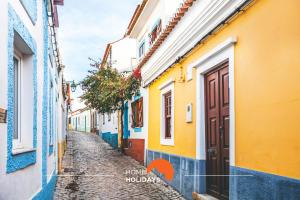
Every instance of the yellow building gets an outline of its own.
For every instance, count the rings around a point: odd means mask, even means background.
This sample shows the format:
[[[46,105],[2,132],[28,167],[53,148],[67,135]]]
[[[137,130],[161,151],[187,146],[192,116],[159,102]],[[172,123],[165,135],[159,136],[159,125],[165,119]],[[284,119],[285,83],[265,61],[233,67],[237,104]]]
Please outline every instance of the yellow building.
[[[199,1],[186,1],[178,10],[175,16],[167,23],[163,23],[162,28],[156,32],[158,36],[140,61],[139,66],[142,70],[143,86],[147,88],[149,99],[147,153],[147,163],[157,158],[163,158],[171,162],[175,170],[175,177],[170,184],[190,199],[193,192],[206,193],[220,199],[300,199],[300,131],[299,127],[300,107],[300,1],[292,0],[273,0]],[[147,3],[141,12],[147,13]]]

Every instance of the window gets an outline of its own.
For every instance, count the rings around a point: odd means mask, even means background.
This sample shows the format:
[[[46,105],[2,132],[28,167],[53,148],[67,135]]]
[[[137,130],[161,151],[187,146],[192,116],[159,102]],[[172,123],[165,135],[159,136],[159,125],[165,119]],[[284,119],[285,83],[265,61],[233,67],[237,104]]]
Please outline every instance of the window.
[[[158,37],[161,32],[162,25],[161,20],[160,18],[155,24],[153,28],[152,29],[151,33],[149,35],[150,41],[150,45],[154,44],[154,43]]]
[[[103,114],[103,126],[105,123],[105,114]]]
[[[37,73],[35,69],[37,69],[37,64],[36,43],[34,38],[28,31],[24,23],[22,22],[13,8],[9,5],[8,10],[8,32],[7,43],[9,46],[6,53],[7,63],[7,79],[9,84],[7,86],[7,100],[8,104],[7,111],[7,150],[5,158],[6,160],[6,173],[12,173],[36,163],[37,158],[36,154],[37,140],[37,131],[36,127],[37,119],[37,103],[38,99],[37,90]]]
[[[111,113],[108,113],[108,121],[111,121]]]
[[[174,80],[172,79],[165,83],[161,86],[159,88],[161,91],[161,106],[160,125],[160,143],[163,145],[174,145]]]
[[[132,113],[132,128],[138,128],[143,127],[143,99],[141,96],[141,98],[131,103]]]
[[[16,148],[20,147],[21,143],[21,134],[20,130],[21,122],[21,113],[20,115],[21,105],[21,84],[21,57],[20,57],[15,54],[13,58],[14,70],[14,114],[14,121],[13,140],[13,146]]]
[[[34,58],[33,60],[34,55],[32,51],[17,32],[14,32],[14,38],[13,45],[14,45],[12,61],[12,83],[13,107],[12,111],[13,117],[12,127],[13,145],[13,153],[21,152],[24,150],[30,150],[34,148],[33,137],[34,137],[33,130],[34,123],[33,118],[28,116],[34,116],[34,105],[35,107],[34,98]]]
[[[140,44],[139,49],[139,58],[140,58],[144,55],[145,51],[145,41],[144,41]]]
[[[172,119],[171,112],[171,107],[172,109],[171,103],[172,99],[171,98],[171,91],[170,91],[165,94],[164,95],[164,114],[165,130],[165,137],[166,139],[171,138],[171,117]]]

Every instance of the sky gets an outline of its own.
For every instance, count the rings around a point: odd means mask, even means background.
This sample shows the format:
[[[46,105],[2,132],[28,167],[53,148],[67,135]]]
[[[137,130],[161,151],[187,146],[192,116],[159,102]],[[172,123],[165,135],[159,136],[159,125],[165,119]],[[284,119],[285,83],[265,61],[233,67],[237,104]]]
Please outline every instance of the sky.
[[[58,6],[59,21],[58,36],[58,44],[63,64],[66,66],[64,73],[66,81],[70,81],[74,80],[77,83],[83,79],[88,74],[88,70],[92,69],[89,64],[89,57],[97,60],[102,58],[107,44],[123,37],[130,20],[137,6],[142,0],[64,0],[64,6]],[[84,107],[84,104],[80,102],[77,98],[82,92],[79,86],[78,86],[75,93],[72,93],[73,102],[72,109],[73,110]]]

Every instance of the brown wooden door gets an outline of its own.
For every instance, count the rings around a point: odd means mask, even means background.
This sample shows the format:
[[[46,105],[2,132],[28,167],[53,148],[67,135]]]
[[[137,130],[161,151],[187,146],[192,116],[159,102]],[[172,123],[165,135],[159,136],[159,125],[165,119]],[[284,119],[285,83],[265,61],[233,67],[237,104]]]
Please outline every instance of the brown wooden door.
[[[206,168],[207,172],[207,193],[212,195],[220,199],[228,199],[229,193],[229,120],[229,84],[228,61],[227,61],[220,64],[217,69],[212,71],[205,75],[205,94],[206,116],[206,144],[207,164]]]

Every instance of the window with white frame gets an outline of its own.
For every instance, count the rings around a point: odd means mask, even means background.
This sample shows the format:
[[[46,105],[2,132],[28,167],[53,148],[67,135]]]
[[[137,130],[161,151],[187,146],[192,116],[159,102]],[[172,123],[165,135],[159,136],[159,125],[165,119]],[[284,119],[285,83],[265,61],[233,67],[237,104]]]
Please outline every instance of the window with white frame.
[[[21,113],[20,115],[21,93],[21,57],[18,56],[16,52],[13,59],[14,69],[14,102],[15,100],[14,107],[14,123],[13,142],[13,146],[16,148],[21,146],[21,136],[20,127],[21,119],[20,121]]]
[[[143,57],[145,53],[145,41],[143,40],[140,45],[139,48],[139,58]]]
[[[34,96],[34,87],[33,68],[34,70],[33,54],[32,50],[27,45],[21,37],[16,31],[14,34],[14,54],[12,58],[13,68],[13,97],[14,101],[13,108],[13,149],[14,153],[24,150],[33,149],[33,117],[28,116],[33,116]]]
[[[160,129],[160,143],[163,145],[174,145],[174,80],[170,80],[158,88],[161,90],[161,114],[160,119],[161,124]]]
[[[172,101],[171,95],[172,97],[172,92],[170,91],[166,93],[165,93],[163,98],[164,104],[164,116],[165,132],[164,137],[167,139],[171,138],[171,125],[172,115],[171,111],[172,107],[171,105]]]

